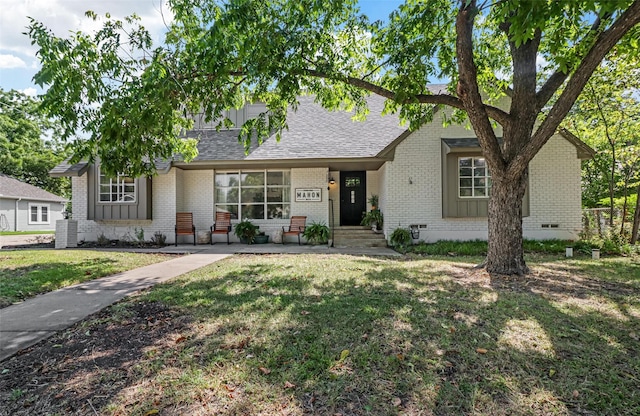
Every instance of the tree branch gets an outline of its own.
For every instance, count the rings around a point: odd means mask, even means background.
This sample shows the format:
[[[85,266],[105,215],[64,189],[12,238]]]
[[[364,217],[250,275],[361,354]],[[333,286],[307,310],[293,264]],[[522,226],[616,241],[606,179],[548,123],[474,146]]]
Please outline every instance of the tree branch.
[[[325,79],[343,82],[370,92],[393,101],[397,102],[402,105],[416,103],[424,104],[445,105],[466,111],[464,104],[460,99],[452,95],[446,94],[418,94],[405,100],[400,102],[395,99],[396,94],[393,91],[361,78],[349,76],[331,74],[314,69],[306,69],[291,71],[291,74]],[[481,103],[482,106],[490,118],[502,125],[504,125],[508,122],[509,116],[506,112],[499,108]],[[225,76],[236,77],[245,77],[247,74],[243,71],[230,71]],[[217,77],[212,74],[199,74],[191,73],[191,77],[205,76],[212,80]]]
[[[582,60],[568,82],[562,93],[546,117],[523,150],[514,160],[513,166],[528,163],[556,131],[560,123],[568,113],[593,73],[605,56],[628,31],[640,22],[640,0],[635,0],[606,31],[601,32],[588,52]]]
[[[536,100],[538,112],[545,106],[568,77],[572,69],[567,69],[566,73],[558,70],[551,75],[540,89],[537,94]],[[604,22],[612,15],[606,13],[602,18],[598,17],[592,25],[590,30],[582,40],[584,43],[593,34],[599,31]]]
[[[486,107],[483,103],[477,83],[477,70],[473,57],[473,45],[472,41],[474,16],[477,12],[475,0],[463,1],[456,19],[456,30],[457,34],[456,45],[459,78],[457,92],[463,104],[480,143],[484,155],[493,171],[502,171],[506,168],[500,147],[490,122]]]

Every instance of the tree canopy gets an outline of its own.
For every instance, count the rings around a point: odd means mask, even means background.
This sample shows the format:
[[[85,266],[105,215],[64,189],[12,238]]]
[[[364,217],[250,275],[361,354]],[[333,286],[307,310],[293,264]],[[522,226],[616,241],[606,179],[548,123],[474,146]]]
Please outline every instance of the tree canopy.
[[[177,139],[178,132],[189,127],[189,114],[203,111],[208,120],[220,120],[225,108],[241,106],[247,99],[264,101],[269,111],[243,125],[242,138],[247,141],[255,130],[260,138],[286,127],[286,112],[295,107],[299,94],[312,94],[327,109],[353,108],[361,118],[367,115],[366,96],[372,93],[388,98],[386,111],[397,111],[415,129],[432,118],[434,107],[453,106],[455,121],[466,115],[477,136],[492,175],[493,184],[489,206],[489,247],[487,269],[499,273],[526,273],[522,250],[522,197],[526,188],[528,164],[554,133],[581,92],[594,70],[616,44],[638,51],[640,0],[489,1],[409,0],[390,15],[388,22],[372,21],[360,13],[356,0],[228,0],[169,0],[175,19],[169,26],[164,45],[153,47],[148,33],[131,17],[122,22],[106,18],[102,29],[93,34],[74,33],[68,38],[57,37],[35,20],[28,29],[43,65],[35,80],[49,88],[42,104],[62,120],[67,138],[82,129],[90,138],[76,144],[77,157],[100,156],[107,172],[126,171],[133,174],[153,174],[153,165],[147,161],[181,152],[187,160],[194,155],[194,143]],[[450,79],[448,93],[432,94],[426,85],[438,79]],[[506,93],[510,96],[509,109],[499,108],[494,102]],[[494,132],[495,122],[503,128],[501,143]]]
[[[69,195],[69,180],[65,178],[51,178],[48,173],[53,167],[65,158],[65,148],[58,138],[57,125],[54,121],[46,117],[38,107],[38,101],[16,90],[6,91],[0,89],[0,172],[63,197]]]

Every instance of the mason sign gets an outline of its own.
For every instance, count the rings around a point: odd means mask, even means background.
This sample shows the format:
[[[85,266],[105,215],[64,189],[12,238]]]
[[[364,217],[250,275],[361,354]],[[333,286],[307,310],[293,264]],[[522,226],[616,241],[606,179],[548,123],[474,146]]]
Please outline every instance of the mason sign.
[[[295,188],[295,202],[320,202],[321,200],[322,192],[321,188]]]

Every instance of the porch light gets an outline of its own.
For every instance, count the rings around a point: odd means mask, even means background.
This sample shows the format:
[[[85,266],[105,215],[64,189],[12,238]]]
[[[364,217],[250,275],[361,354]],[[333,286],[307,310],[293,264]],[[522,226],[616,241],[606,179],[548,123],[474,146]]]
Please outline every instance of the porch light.
[[[329,182],[330,185],[335,185],[336,182],[334,178],[332,177],[330,177]]]

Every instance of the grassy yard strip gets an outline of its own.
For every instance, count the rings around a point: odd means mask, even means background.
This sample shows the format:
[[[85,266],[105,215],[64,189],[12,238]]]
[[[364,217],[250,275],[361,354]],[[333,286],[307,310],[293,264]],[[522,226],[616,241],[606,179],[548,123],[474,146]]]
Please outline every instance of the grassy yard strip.
[[[0,307],[46,292],[101,277],[170,259],[170,255],[158,254],[95,251],[81,250],[64,250],[60,251],[46,250],[19,250],[15,251],[0,252]]]
[[[143,296],[120,303],[107,324],[104,319],[88,322],[68,338],[84,338],[84,332],[101,333],[101,328],[131,328],[136,310],[169,308],[170,313],[139,316],[146,326],[136,326],[134,330],[161,333],[136,351],[126,347],[135,364],[123,375],[120,368],[103,368],[87,377],[85,391],[100,395],[95,389],[105,378],[118,389],[101,393],[109,397],[99,413],[143,415],[158,411],[163,414],[368,414],[525,415],[567,414],[632,415],[640,408],[640,264],[630,258],[609,258],[598,261],[541,256],[528,260],[533,273],[525,277],[490,278],[484,271],[472,269],[478,258],[387,259],[329,255],[247,256],[232,257],[156,287]]]

